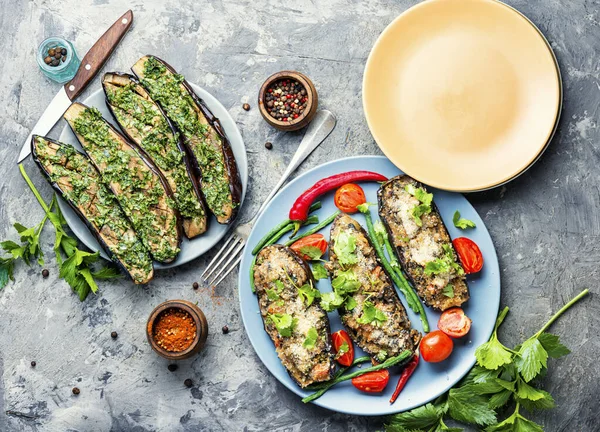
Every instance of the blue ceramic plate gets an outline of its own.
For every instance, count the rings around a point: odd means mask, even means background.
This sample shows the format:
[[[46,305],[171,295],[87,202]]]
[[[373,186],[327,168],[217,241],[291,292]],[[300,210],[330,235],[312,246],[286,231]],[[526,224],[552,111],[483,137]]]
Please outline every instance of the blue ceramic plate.
[[[472,239],[480,246],[484,259],[484,268],[479,274],[467,276],[471,299],[463,306],[466,313],[473,321],[471,331],[464,339],[455,340],[454,352],[446,361],[436,364],[422,361],[395,403],[390,405],[389,400],[396,386],[398,375],[394,372],[385,391],[381,394],[366,394],[355,389],[349,381],[338,384],[313,403],[334,411],[356,415],[386,415],[404,411],[423,405],[443,393],[456,383],[471,369],[475,362],[474,354],[476,347],[487,341],[492,332],[500,301],[500,281],[498,260],[491,238],[482,220],[462,194],[432,189],[436,203],[452,238],[464,236]],[[272,341],[264,330],[256,297],[251,291],[249,280],[250,265],[252,260],[251,249],[272,227],[288,216],[288,212],[296,198],[317,181],[325,177],[352,170],[368,170],[380,173],[391,178],[402,173],[387,158],[379,156],[359,156],[326,163],[303,174],[290,183],[275,197],[256,223],[248,241],[241,264],[239,284],[241,312],[247,333],[256,352],[269,371],[286,387],[301,397],[311,394],[299,388],[289,376],[277,357]],[[336,211],[332,192],[321,197],[322,208],[315,213],[322,220]],[[463,217],[476,222],[477,228],[463,231],[453,227],[452,216],[457,209]],[[361,183],[369,202],[377,202],[378,183]],[[332,333],[342,328],[337,311],[329,314]],[[432,329],[436,328],[440,314],[426,307],[426,312]],[[422,330],[420,320],[410,309],[406,308],[414,329]],[[323,292],[332,291],[329,279],[321,279],[316,286]],[[364,218],[360,213],[352,216],[365,226]],[[320,232],[329,240],[329,226]],[[356,346],[355,356],[365,355]],[[372,213],[374,220],[378,219],[374,207]],[[400,294],[403,304],[407,307],[404,297]]]

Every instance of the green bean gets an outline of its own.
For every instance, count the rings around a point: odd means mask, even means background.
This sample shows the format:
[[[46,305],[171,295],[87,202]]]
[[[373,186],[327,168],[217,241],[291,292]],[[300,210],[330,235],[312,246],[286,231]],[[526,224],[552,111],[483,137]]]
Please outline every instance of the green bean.
[[[298,240],[305,237],[313,234],[319,231],[330,224],[340,212],[336,210],[336,212],[328,217],[316,226],[305,232],[300,234],[289,240],[284,245],[289,246]]]
[[[367,373],[389,368],[405,360],[413,355],[412,351],[405,350],[397,356],[389,358],[383,363],[344,375],[338,377],[330,381],[327,385],[316,392],[302,399],[302,402],[307,403],[321,397],[330,388],[336,384],[352,379]]]
[[[269,240],[281,230],[288,225],[291,221],[290,219],[286,219],[270,230],[257,244],[252,251],[252,254],[255,255],[264,247]],[[316,210],[321,208],[321,203],[322,202],[318,201],[312,204],[309,211],[312,212]]]

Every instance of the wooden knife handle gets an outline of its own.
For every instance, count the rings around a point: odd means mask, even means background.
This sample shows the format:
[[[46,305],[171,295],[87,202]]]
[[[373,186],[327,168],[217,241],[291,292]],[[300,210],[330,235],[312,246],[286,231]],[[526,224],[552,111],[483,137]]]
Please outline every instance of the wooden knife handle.
[[[130,9],[114,23],[99,39],[85,55],[77,72],[73,79],[65,84],[64,88],[69,99],[74,100],[83,90],[100,70],[133,23],[133,14]]]

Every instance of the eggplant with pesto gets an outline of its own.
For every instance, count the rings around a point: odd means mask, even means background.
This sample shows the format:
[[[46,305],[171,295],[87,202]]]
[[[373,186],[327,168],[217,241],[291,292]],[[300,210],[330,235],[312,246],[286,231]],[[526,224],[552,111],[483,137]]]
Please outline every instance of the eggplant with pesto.
[[[433,195],[420,183],[405,174],[391,179],[382,185],[378,191],[379,216],[386,228],[404,271],[426,305],[442,311],[455,306],[460,306],[470,298],[464,271],[445,225],[433,200]]]
[[[60,143],[47,138],[34,135],[31,142],[33,159],[53,187],[66,201],[85,223],[114,262],[137,284],[149,283],[153,276],[153,267],[151,257],[123,212],[114,195],[100,180],[100,175],[89,159],[84,155],[76,151],[72,146]]]
[[[311,270],[305,262],[288,247],[281,245],[272,245],[262,249],[257,256],[254,277],[259,306],[265,329],[274,343],[278,356],[292,378],[302,388],[314,383],[328,381],[332,376],[335,365],[333,354],[331,350],[331,340],[329,320],[327,314],[321,307],[318,300],[319,292],[315,287],[315,283]]]
[[[207,215],[204,203],[184,147],[178,135],[161,109],[150,97],[146,91],[134,77],[127,74],[105,73],[102,83],[106,98],[107,105],[124,133],[132,142],[140,147],[156,165],[166,179],[173,194],[176,206],[182,218],[183,228],[186,237],[193,238],[205,232],[207,228]]]
[[[228,224],[236,218],[240,204],[242,186],[236,162],[229,142],[219,121],[197,95],[183,77],[165,62],[155,56],[144,56],[133,65],[132,70],[154,101],[158,102],[168,117],[177,127],[180,132],[199,173],[200,186],[208,208],[215,216],[219,223]]]
[[[64,116],[90,159],[99,172],[103,183],[112,190],[125,214],[131,222],[138,236],[156,261],[167,263],[173,261],[177,257],[181,237],[178,213],[174,205],[169,186],[156,167],[139,152],[105,120],[96,108],[89,108],[79,103],[73,103],[65,112]]]
[[[326,267],[330,274],[333,292],[322,294],[321,304],[327,311],[338,310],[342,322],[351,338],[361,349],[380,362],[400,354],[405,350],[415,352],[421,337],[419,332],[411,328],[411,323],[389,276],[383,268],[366,232],[357,221],[345,214],[340,214],[335,218],[331,227],[329,257]]]

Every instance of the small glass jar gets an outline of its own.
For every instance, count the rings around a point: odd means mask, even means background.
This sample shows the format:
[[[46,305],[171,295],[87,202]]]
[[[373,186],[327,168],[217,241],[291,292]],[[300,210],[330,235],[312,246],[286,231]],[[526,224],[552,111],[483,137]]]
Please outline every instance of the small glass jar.
[[[37,53],[37,62],[42,72],[49,78],[56,82],[63,84],[71,80],[75,75],[80,65],[80,60],[78,57],[74,47],[69,41],[59,37],[51,37],[46,39],[39,45]],[[45,63],[45,59],[48,55],[48,50],[57,47],[63,47],[67,49],[67,52],[65,61],[56,66],[52,66]]]

